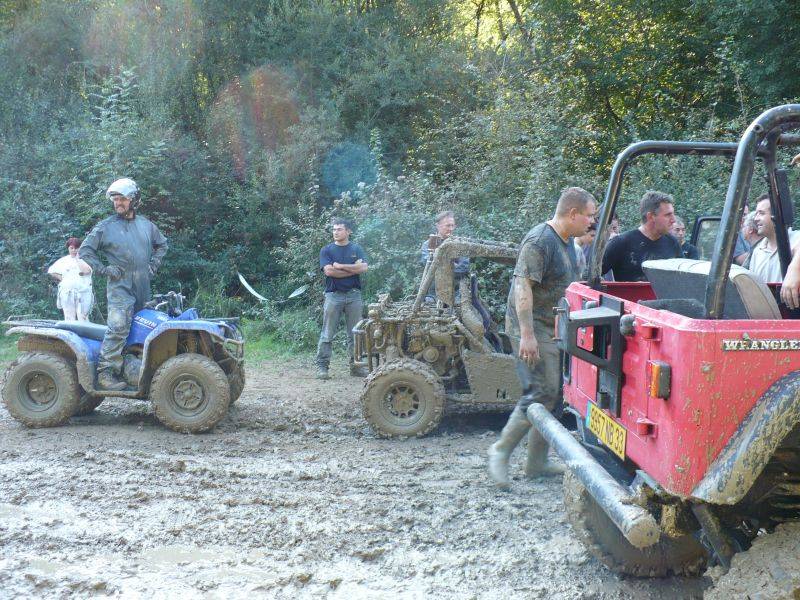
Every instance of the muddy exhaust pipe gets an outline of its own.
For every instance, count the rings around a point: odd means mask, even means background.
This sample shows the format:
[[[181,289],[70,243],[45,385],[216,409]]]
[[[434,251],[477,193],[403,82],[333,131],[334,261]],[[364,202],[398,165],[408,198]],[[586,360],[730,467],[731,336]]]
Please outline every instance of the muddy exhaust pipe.
[[[635,503],[635,496],[612,477],[549,411],[542,404],[532,404],[527,411],[528,418],[586,488],[588,492],[633,546],[640,549],[651,546],[658,541],[661,533],[659,525],[649,511]]]

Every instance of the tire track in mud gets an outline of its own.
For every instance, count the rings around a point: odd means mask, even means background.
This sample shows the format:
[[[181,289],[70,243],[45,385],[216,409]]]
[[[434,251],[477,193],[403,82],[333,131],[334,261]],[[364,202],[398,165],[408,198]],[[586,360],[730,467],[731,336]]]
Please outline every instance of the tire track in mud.
[[[702,596],[704,580],[675,578],[657,581],[618,578],[588,556],[565,521],[560,480],[513,481],[512,493],[498,492],[486,484],[484,454],[504,423],[506,415],[446,416],[440,428],[426,439],[377,440],[364,423],[358,401],[362,383],[345,375],[346,365],[334,364],[331,381],[314,381],[310,366],[297,359],[248,366],[246,389],[223,423],[207,435],[182,435],[167,430],[154,419],[149,403],[111,399],[90,416],[72,419],[65,427],[28,431],[0,409],[0,588],[10,597],[126,596],[216,597],[469,598],[665,598]],[[522,472],[522,454],[516,453],[512,473]]]

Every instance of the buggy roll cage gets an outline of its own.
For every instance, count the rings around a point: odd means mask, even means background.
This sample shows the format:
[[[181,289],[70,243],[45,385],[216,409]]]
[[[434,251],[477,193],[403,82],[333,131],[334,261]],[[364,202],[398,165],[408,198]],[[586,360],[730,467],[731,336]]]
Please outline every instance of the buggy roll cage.
[[[725,288],[727,284],[733,249],[744,205],[749,193],[756,160],[762,160],[766,168],[772,214],[775,225],[778,250],[782,271],[785,276],[791,256],[786,225],[791,225],[793,212],[786,171],[777,168],[776,157],[777,146],[800,146],[800,136],[785,133],[800,126],[800,104],[789,104],[772,108],[764,112],[749,125],[738,143],[694,141],[644,141],[632,144],[619,154],[613,166],[601,213],[598,220],[596,242],[590,258],[588,282],[593,289],[602,290],[605,284],[601,278],[602,258],[607,240],[606,232],[618,201],[625,171],[637,157],[648,154],[713,156],[734,157],[734,162],[706,287],[705,298],[705,316],[709,319],[718,319],[723,313]]]

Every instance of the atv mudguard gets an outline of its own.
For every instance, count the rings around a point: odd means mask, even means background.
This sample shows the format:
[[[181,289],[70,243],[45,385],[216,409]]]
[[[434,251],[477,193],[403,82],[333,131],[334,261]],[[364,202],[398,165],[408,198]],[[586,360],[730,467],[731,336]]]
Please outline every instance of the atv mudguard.
[[[763,395],[747,415],[702,479],[691,493],[692,497],[712,504],[733,505],[742,499],[750,489],[784,439],[800,422],[800,372],[793,372],[776,381]]]
[[[144,342],[142,357],[142,368],[139,376],[138,387],[141,391],[145,385],[149,386],[149,382],[156,369],[166,360],[176,354],[177,348],[178,334],[183,331],[191,331],[204,332],[210,335],[215,343],[225,344],[226,340],[222,332],[222,327],[216,323],[199,320],[191,321],[172,320],[163,322],[150,333]]]
[[[22,334],[34,337],[56,339],[62,341],[71,349],[75,356],[79,384],[86,390],[93,390],[97,356],[99,355],[100,342],[93,340],[85,340],[73,332],[55,328],[24,326],[14,326],[7,331],[7,335],[16,334]]]

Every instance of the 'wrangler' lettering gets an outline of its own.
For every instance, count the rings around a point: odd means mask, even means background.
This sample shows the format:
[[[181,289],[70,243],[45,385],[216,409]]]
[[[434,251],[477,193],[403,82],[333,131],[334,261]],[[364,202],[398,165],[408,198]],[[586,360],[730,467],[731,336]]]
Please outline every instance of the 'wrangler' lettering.
[[[722,351],[795,351],[800,350],[800,339],[722,339]]]

